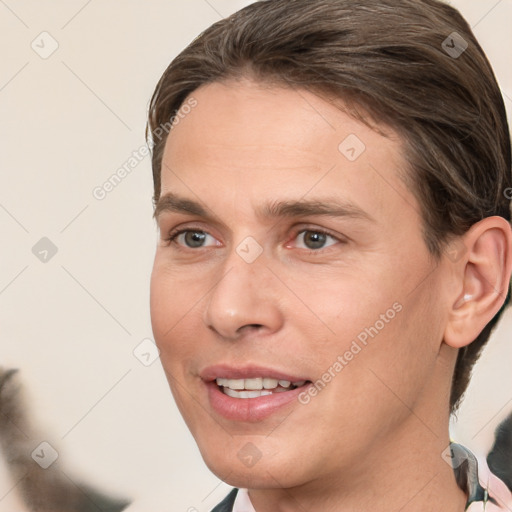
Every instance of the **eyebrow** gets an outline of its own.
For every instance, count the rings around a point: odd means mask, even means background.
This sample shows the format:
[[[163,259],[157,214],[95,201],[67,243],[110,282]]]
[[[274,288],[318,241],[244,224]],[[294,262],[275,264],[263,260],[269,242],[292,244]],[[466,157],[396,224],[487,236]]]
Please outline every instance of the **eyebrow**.
[[[371,221],[376,221],[373,217],[355,204],[335,198],[327,198],[322,200],[277,201],[265,205],[262,211],[262,216],[271,218],[284,217],[316,216],[316,215],[336,217],[347,217],[361,219]]]
[[[153,216],[157,221],[162,212],[169,212],[182,213],[204,217],[209,217],[209,216],[206,210],[199,202],[184,198],[172,193],[167,193],[159,198],[155,207]]]
[[[275,201],[265,204],[257,213],[259,217],[274,219],[286,217],[317,216],[346,217],[360,219],[375,222],[375,219],[368,213],[353,203],[335,198],[327,198],[324,200],[311,200]],[[171,212],[187,214],[207,218],[217,218],[208,212],[205,207],[196,201],[181,197],[173,193],[167,193],[158,199],[153,216],[157,221],[162,212]]]

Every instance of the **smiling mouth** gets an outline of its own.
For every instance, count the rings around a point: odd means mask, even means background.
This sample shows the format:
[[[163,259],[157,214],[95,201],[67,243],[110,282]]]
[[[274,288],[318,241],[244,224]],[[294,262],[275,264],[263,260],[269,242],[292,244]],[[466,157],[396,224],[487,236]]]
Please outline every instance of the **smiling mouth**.
[[[215,379],[217,385],[222,393],[233,398],[248,399],[271,395],[275,393],[281,393],[291,391],[310,383],[310,381],[304,380],[294,382],[265,377],[256,377],[258,378],[240,379],[235,379],[219,378]]]

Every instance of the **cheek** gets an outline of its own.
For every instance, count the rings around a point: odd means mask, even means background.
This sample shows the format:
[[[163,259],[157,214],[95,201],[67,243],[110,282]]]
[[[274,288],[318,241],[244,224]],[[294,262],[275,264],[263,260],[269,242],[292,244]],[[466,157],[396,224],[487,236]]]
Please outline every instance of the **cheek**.
[[[399,304],[395,305],[399,298],[394,286],[385,283],[385,277],[374,273],[359,271],[355,269],[350,269],[334,275],[317,275],[315,281],[307,280],[297,281],[294,290],[297,296],[301,298],[309,311],[307,315],[291,312],[292,317],[309,325],[323,326],[323,330],[332,341],[336,349],[342,350],[345,344],[356,338],[359,334],[363,333],[360,338],[364,340],[364,331],[377,322],[379,332],[390,323],[397,314],[396,310],[401,308]],[[381,315],[385,317],[383,322]]]
[[[198,279],[192,278],[187,274],[184,274],[183,270],[176,266],[169,265],[165,257],[165,253],[157,251],[151,276],[150,287],[150,308],[153,325],[157,328],[159,335],[170,330],[179,320],[185,317],[187,313],[199,299],[199,294]]]
[[[435,360],[440,328],[434,285],[426,282],[411,293],[410,288],[403,283],[408,283],[410,274],[419,274],[405,265],[382,266],[375,272],[357,272],[353,269],[341,278],[329,279],[324,276],[312,286],[310,282],[297,283],[297,295],[307,298],[305,302],[312,312],[306,315],[291,313],[299,325],[299,330],[307,335],[302,339],[308,344],[307,350],[314,358],[316,371],[319,377],[337,381],[340,385],[347,386],[347,379],[365,383],[367,396],[390,393],[379,377],[393,389],[409,389],[413,393],[414,383],[424,377]],[[325,373],[329,371],[337,376],[343,374],[344,378],[332,379]]]
[[[197,322],[197,309],[193,308],[197,300],[192,289],[179,283],[180,278],[168,268],[157,255],[151,276],[150,289],[150,305],[152,329],[155,341],[160,351],[160,358],[169,384],[179,410],[185,416],[187,404],[183,392],[187,378],[184,368],[188,368],[188,361],[194,357],[194,343],[184,343],[183,339],[191,341],[193,333],[189,326],[192,320]]]
[[[162,266],[158,262],[158,256],[156,256],[154,265],[151,276],[150,285],[150,309],[151,319],[155,340],[158,344],[163,335],[172,325],[170,321],[176,306],[176,296],[171,292],[172,288],[172,281],[163,270]]]
[[[407,407],[413,407],[422,394],[434,374],[442,333],[442,316],[438,298],[429,283],[411,292],[401,289],[389,295],[377,306],[373,305],[366,316],[366,324],[352,337],[362,349],[347,369],[356,383],[357,394],[363,401],[365,397],[371,396],[378,400],[384,415],[386,407],[400,417],[407,413]],[[363,338],[364,344],[358,342]]]
[[[157,255],[151,276],[150,287],[150,307],[152,328],[156,343],[162,353],[162,357],[165,361],[167,352],[185,349],[186,345],[172,342],[177,338],[177,334],[182,331],[190,317],[194,315],[194,305],[198,300],[194,286],[184,284],[177,273],[162,262],[162,258]]]
[[[160,351],[160,358],[177,402],[183,388],[176,384],[173,379],[182,382],[188,381],[197,371],[199,362],[202,358],[206,348],[212,349],[208,345],[206,327],[204,321],[204,309],[208,298],[208,294],[215,282],[216,274],[203,271],[184,271],[182,267],[169,265],[164,254],[157,255],[151,276],[150,293],[150,305],[152,329],[155,341]]]

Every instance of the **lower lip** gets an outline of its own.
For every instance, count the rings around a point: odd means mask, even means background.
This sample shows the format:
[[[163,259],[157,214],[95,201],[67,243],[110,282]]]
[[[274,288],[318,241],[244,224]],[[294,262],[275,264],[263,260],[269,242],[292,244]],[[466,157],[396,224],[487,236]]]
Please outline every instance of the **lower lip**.
[[[249,422],[258,422],[267,418],[277,411],[283,408],[294,401],[298,404],[298,395],[306,389],[308,385],[303,386],[289,391],[273,393],[269,395],[253,398],[244,399],[231,397],[223,393],[215,381],[205,383],[208,391],[208,395],[210,403],[215,412],[227,419],[232,421]]]

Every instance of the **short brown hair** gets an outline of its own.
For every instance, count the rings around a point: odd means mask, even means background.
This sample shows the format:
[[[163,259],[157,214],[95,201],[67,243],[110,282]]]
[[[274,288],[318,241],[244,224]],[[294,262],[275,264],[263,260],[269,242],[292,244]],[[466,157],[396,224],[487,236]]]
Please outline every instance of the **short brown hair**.
[[[160,196],[162,157],[168,129],[163,137],[161,127],[177,114],[185,99],[197,88],[208,83],[250,75],[260,80],[336,96],[349,106],[352,113],[367,123],[369,119],[389,126],[400,135],[411,171],[406,178],[420,205],[425,243],[433,256],[438,260],[447,243],[485,217],[497,215],[510,221],[510,200],[506,191],[512,188],[510,135],[503,100],[490,64],[467,23],[457,10],[437,0],[263,0],[252,4],[207,29],[173,60],[158,83],[150,104],[148,130],[153,146],[152,161],[155,203]],[[510,297],[509,290],[503,306],[472,344],[459,350],[451,388],[450,411],[456,411],[469,382],[472,369]]]

